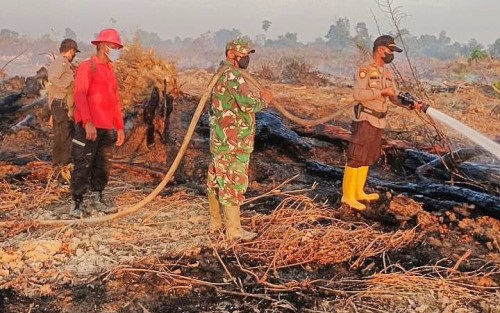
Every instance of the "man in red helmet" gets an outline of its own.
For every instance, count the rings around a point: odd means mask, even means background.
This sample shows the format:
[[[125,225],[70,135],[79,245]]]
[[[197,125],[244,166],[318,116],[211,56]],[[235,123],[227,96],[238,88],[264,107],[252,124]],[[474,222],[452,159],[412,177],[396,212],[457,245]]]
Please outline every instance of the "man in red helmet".
[[[84,212],[88,213],[93,209],[106,213],[114,213],[118,210],[104,200],[103,191],[108,182],[109,174],[109,159],[114,141],[113,130],[116,129],[117,135],[116,146],[121,146],[124,141],[124,124],[118,91],[118,84],[115,76],[113,64],[119,56],[119,49],[123,48],[118,32],[114,29],[103,29],[92,43],[96,46],[97,53],[88,60],[81,63],[76,73],[74,94],[75,106],[74,116],[75,120],[75,133],[73,141],[72,156],[74,164],[74,169],[71,176],[71,187],[73,203],[70,212],[71,217],[80,218]],[[83,198],[90,184],[91,189],[90,206],[84,209]]]

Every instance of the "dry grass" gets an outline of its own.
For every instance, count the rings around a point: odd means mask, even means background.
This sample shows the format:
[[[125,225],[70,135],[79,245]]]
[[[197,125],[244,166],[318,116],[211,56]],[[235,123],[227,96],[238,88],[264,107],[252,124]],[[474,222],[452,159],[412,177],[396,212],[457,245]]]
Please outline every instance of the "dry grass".
[[[362,310],[372,308],[395,310],[395,306],[404,307],[409,312],[496,312],[500,307],[498,296],[500,292],[500,287],[494,283],[493,276],[500,274],[498,267],[486,266],[475,271],[467,272],[460,272],[453,268],[442,267],[438,264],[434,266],[425,266],[406,270],[396,264],[361,281],[350,281],[349,284],[352,289],[348,292],[354,294],[349,300]]]
[[[404,230],[388,233],[376,230],[372,226],[362,223],[350,223],[334,218],[334,212],[329,208],[315,204],[312,199],[304,196],[292,196],[283,201],[272,214],[265,216],[255,216],[251,221],[253,230],[260,234],[256,241],[245,243],[240,243],[235,246],[235,252],[239,255],[258,262],[269,271],[298,265],[317,264],[321,265],[351,262],[353,268],[361,267],[366,258],[376,256],[390,250],[396,250],[418,242],[420,238],[415,229]]]
[[[10,184],[6,181],[0,181],[0,212],[4,213],[15,210],[24,210],[28,211],[32,209],[49,205],[59,200],[64,192],[58,182],[59,177],[66,174],[59,169],[54,169],[50,163],[35,161],[27,164],[24,169],[29,172],[24,181],[18,184]]]
[[[123,107],[126,112],[134,106],[149,98],[153,87],[156,86],[163,91],[164,79],[166,79],[169,93],[178,93],[177,86],[177,71],[175,65],[160,58],[153,50],[145,51],[141,45],[137,37],[132,44],[124,48],[120,58],[116,65],[116,71],[120,89],[120,95]]]

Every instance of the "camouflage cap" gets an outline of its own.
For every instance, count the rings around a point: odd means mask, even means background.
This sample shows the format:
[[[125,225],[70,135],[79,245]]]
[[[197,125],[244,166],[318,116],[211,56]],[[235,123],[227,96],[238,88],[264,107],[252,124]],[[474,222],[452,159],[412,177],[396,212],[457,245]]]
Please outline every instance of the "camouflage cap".
[[[255,51],[255,50],[251,48],[251,43],[247,40],[243,39],[239,38],[241,39],[236,39],[229,41],[226,45],[226,50],[234,50],[243,53],[247,54],[256,52]]]

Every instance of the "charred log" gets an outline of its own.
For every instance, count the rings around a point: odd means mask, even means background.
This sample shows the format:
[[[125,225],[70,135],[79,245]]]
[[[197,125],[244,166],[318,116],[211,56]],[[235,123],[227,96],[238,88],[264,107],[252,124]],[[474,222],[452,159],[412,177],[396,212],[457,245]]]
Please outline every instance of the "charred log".
[[[431,161],[424,164],[418,167],[415,172],[420,179],[424,180],[424,176],[435,170],[447,170],[451,172],[456,169],[458,165],[475,156],[480,155],[481,151],[474,149],[459,149],[459,150],[451,152],[441,157],[437,157]]]
[[[296,133],[284,125],[280,119],[275,114],[268,112],[258,112],[256,115],[256,146],[261,147],[265,147],[272,145],[281,148],[282,152],[296,159],[303,160],[304,158],[304,154],[312,149],[312,146]]]
[[[484,193],[471,190],[466,188],[442,184],[422,182],[416,183],[409,183],[407,182],[397,183],[385,181],[371,176],[368,180],[368,184],[376,188],[382,187],[388,189],[398,192],[406,193],[417,200],[422,196],[430,198],[436,201],[444,201],[443,207],[449,206],[451,201],[458,203],[464,203],[468,205],[473,205],[478,213],[492,216],[498,218],[500,217],[500,197]],[[340,180],[343,176],[343,169],[323,164],[316,161],[306,162],[306,168],[308,172],[325,177]],[[435,207],[437,202],[433,202]]]
[[[419,202],[423,203],[423,208],[428,211],[448,211],[452,210],[454,211],[461,212],[461,215],[466,216],[470,216],[470,211],[474,210],[474,205],[467,204],[455,201],[449,200],[437,200],[430,197],[425,196],[421,195],[416,195],[412,198]]]
[[[174,97],[170,94],[167,91],[167,81],[168,80],[164,79],[164,88],[162,92],[163,98],[163,103],[160,107],[160,116],[161,116],[164,123],[164,126],[163,131],[161,135],[163,143],[167,143],[171,141],[170,132],[170,116],[173,110],[173,105]]]
[[[154,119],[156,114],[156,109],[158,108],[160,100],[159,93],[159,88],[155,86],[152,91],[149,100],[145,103],[143,112],[143,121],[145,125],[146,123],[147,129],[146,135],[147,145],[150,149],[155,143],[154,135],[155,131]]]
[[[35,126],[36,118],[32,115],[30,114],[28,115],[15,125],[11,127],[11,130],[16,131],[20,130],[21,129],[32,128]]]
[[[312,145],[292,130],[285,126],[276,114],[278,113],[266,112],[258,112],[256,115],[256,124],[255,145],[257,149],[266,148],[270,146],[278,147],[281,151],[280,152],[298,160],[304,161],[306,153],[312,149]],[[200,126],[196,130],[203,136],[209,136],[209,119],[208,114],[204,114],[200,120]]]
[[[293,130],[301,136],[303,137],[314,138],[322,141],[327,142],[334,144],[340,144],[344,142],[348,142],[350,140],[351,134],[350,130],[338,126],[327,124],[322,124],[312,128],[307,129],[305,128],[294,128]],[[383,138],[382,143],[382,148],[393,148],[403,150],[413,147],[413,145],[408,142],[400,140],[394,140],[387,138]]]
[[[25,85],[23,89],[23,93],[30,96],[38,96],[40,95],[40,91],[44,88],[44,84],[48,81],[48,72],[46,68],[42,67],[37,71],[35,76],[27,77],[25,83]]]
[[[41,108],[47,105],[47,101],[48,101],[47,97],[41,97],[37,99],[28,104],[23,106],[20,108],[19,108],[18,112],[25,112]]]
[[[496,165],[478,164],[464,161],[482,153],[482,152],[476,149],[461,149],[446,155],[442,157],[424,152],[411,149],[405,150],[405,167],[415,171],[418,177],[424,181],[430,181],[426,176],[441,180],[469,181],[479,185],[485,185],[485,188],[497,192],[500,187],[500,166]]]
[[[17,103],[23,96],[25,94],[21,93],[16,93],[7,96],[1,99],[0,100],[0,114],[6,114],[15,112],[20,109],[22,105]]]
[[[322,124],[312,128],[294,128],[293,130],[303,137],[314,138],[322,141],[331,143],[338,144],[344,141],[349,141],[351,135],[350,131],[344,128],[337,126],[326,124]]]

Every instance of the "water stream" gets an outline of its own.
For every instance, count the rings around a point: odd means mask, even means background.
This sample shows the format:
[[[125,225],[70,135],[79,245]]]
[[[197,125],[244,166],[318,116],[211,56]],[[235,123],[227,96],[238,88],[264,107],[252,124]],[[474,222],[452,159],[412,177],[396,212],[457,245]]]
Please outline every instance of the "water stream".
[[[500,145],[488,138],[466,125],[443,113],[431,107],[429,107],[426,112],[430,116],[434,119],[447,125],[462,134],[469,139],[479,145],[486,150],[495,156],[500,160]]]

